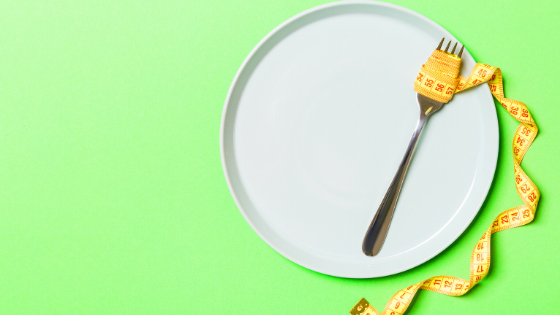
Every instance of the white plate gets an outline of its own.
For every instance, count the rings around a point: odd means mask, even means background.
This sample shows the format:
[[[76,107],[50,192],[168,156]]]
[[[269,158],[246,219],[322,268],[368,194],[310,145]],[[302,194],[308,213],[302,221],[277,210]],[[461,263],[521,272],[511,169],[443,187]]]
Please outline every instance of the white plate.
[[[418,72],[442,38],[456,40],[448,31],[422,15],[401,7],[385,3],[353,1],[327,4],[306,11],[279,25],[257,45],[243,63],[233,81],[226,99],[221,126],[221,155],[226,179],[235,202],[247,221],[263,240],[285,257],[307,268],[330,275],[355,278],[379,277],[407,270],[433,257],[452,243],[472,221],[484,200],[493,178],[498,152],[498,125],[492,96],[486,85],[459,94],[427,123],[411,164],[384,247],[376,257],[366,257],[361,250],[362,239],[396,171],[411,137],[419,114],[413,84]],[[462,75],[466,76],[476,63],[466,50],[463,54]]]

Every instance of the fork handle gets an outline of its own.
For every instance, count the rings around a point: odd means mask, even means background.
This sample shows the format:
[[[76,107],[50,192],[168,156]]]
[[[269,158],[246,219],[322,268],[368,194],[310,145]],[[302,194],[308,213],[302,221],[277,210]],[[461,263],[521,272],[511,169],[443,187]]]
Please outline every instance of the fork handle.
[[[378,254],[382,247],[386,238],[397,202],[413,153],[415,147],[421,131],[428,117],[422,111],[414,133],[401,163],[392,182],[389,187],[371,223],[363,240],[362,249],[365,255],[370,256],[374,256]]]

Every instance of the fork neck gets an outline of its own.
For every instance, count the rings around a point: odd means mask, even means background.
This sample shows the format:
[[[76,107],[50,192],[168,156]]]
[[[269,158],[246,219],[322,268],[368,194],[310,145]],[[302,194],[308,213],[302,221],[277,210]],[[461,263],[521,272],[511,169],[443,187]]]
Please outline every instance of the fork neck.
[[[422,130],[423,126],[427,120],[430,115],[430,112],[429,114],[425,114],[421,109],[420,112],[420,116],[417,123],[415,134],[418,133]]]

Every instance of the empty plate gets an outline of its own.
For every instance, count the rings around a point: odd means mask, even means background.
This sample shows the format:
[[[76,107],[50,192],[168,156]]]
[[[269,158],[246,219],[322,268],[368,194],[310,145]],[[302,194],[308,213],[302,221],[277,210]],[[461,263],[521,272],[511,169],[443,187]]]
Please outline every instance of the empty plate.
[[[414,130],[419,113],[413,83],[420,69],[443,37],[456,41],[450,33],[436,23],[413,11],[386,3],[366,1],[347,1],[323,5],[301,13],[278,26],[257,45],[242,64],[230,87],[223,112],[221,130],[221,151],[224,173],[234,200],[249,224],[261,238],[282,255],[300,265],[319,272],[340,277],[363,278],[384,276],[408,270],[435,256],[452,243],[472,221],[484,200],[493,178],[498,152],[498,126],[494,103],[487,85],[460,93],[426,124],[412,162],[384,246],[376,257],[367,257],[362,252],[361,245],[365,233],[397,169]],[[462,72],[465,77],[476,63],[465,48]]]

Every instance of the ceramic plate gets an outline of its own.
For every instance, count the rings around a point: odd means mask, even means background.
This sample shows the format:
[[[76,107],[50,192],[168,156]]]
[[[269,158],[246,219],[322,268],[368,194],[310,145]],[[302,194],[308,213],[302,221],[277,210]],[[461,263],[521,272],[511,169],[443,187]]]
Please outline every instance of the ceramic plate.
[[[419,114],[413,83],[420,69],[442,38],[456,40],[448,31],[426,17],[407,9],[386,3],[346,1],[319,6],[302,13],[279,25],[257,45],[242,64],[230,87],[223,112],[221,130],[221,156],[226,179],[235,202],[249,224],[261,238],[282,255],[300,265],[318,272],[341,277],[362,278],[385,276],[407,270],[432,258],[452,243],[469,225],[483,203],[493,178],[498,154],[498,127],[494,103],[487,84],[459,94],[428,121],[417,147],[383,248],[376,257],[367,257],[362,253],[361,246],[364,235],[397,169],[414,130]],[[476,63],[465,48],[461,73],[465,77]]]

